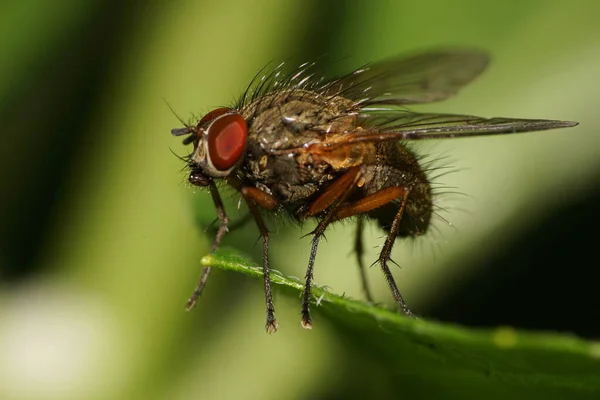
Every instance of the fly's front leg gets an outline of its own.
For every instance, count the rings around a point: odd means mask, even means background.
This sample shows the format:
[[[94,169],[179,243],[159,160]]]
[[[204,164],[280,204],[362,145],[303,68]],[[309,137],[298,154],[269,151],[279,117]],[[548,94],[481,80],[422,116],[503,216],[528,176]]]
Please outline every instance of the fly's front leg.
[[[217,250],[224,235],[228,230],[228,218],[226,214],[225,209],[217,188],[213,181],[209,183],[209,188],[216,210],[219,224],[210,252],[212,254]],[[201,276],[194,291],[186,303],[186,310],[191,310],[195,305],[202,292],[212,268],[209,265],[203,268]]]

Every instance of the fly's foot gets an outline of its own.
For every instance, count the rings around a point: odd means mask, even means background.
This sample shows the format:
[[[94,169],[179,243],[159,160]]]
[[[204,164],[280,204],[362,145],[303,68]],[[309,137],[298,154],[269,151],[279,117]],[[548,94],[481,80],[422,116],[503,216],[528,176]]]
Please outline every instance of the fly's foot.
[[[391,262],[399,267],[399,265],[389,257],[381,256],[377,261],[381,266],[385,276],[387,282],[397,306],[401,312],[403,312],[407,317],[412,318],[417,318],[415,314],[410,310],[403,298],[388,267],[388,262]]]
[[[190,311],[195,307],[196,303],[196,299],[193,299],[191,298],[186,301],[185,309],[186,311]]]
[[[276,332],[278,330],[279,326],[279,325],[275,318],[271,318],[273,319],[268,319],[266,325],[266,329],[267,333],[271,334]]]
[[[312,324],[311,319],[309,314],[303,312],[301,322],[301,326],[305,329],[312,329]]]

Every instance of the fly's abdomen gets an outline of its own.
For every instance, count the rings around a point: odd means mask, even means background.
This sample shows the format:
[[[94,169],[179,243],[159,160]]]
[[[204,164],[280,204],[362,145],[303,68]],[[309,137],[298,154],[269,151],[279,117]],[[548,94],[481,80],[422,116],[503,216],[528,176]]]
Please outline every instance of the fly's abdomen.
[[[378,164],[367,166],[366,176],[370,178],[364,188],[367,195],[374,194],[383,189],[396,186],[408,189],[407,203],[401,221],[400,229],[398,233],[398,237],[417,236],[425,234],[428,230],[431,220],[433,206],[431,189],[430,184],[413,153],[403,145],[395,143],[381,143],[377,145]],[[400,209],[403,199],[399,198],[367,213],[369,217],[375,219],[384,230],[389,230]]]

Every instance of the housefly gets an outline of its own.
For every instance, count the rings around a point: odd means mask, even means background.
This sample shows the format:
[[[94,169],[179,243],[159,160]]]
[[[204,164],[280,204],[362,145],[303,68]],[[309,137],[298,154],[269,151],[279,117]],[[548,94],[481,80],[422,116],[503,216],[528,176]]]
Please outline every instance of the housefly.
[[[304,328],[312,328],[309,308],[314,264],[320,240],[331,223],[353,217],[358,220],[355,248],[363,282],[369,300],[362,257],[362,229],[365,218],[374,220],[388,233],[377,261],[399,308],[408,316],[413,316],[399,291],[389,267],[391,251],[396,238],[421,236],[428,231],[433,213],[432,186],[418,156],[407,146],[410,141],[426,139],[442,139],[536,131],[576,126],[575,122],[551,120],[503,118],[483,118],[479,116],[415,112],[405,109],[406,105],[441,101],[455,94],[484,70],[489,60],[487,53],[470,49],[443,49],[394,58],[364,66],[347,74],[327,79],[317,77],[314,63],[304,64],[286,74],[280,66],[267,73],[260,72],[235,104],[210,111],[195,124],[171,130],[174,136],[186,136],[183,144],[193,144],[193,150],[187,158],[190,184],[209,188],[215,206],[219,224],[210,252],[216,251],[228,227],[228,218],[215,181],[224,181],[242,195],[262,237],[264,286],[266,297],[266,330],[271,333],[277,330],[269,273],[269,232],[262,215],[267,212],[288,214],[298,222],[313,218],[318,224],[312,233],[312,245],[306,272],[301,311],[301,323]],[[194,306],[204,287],[211,269],[205,266],[195,290],[187,303],[188,310]]]

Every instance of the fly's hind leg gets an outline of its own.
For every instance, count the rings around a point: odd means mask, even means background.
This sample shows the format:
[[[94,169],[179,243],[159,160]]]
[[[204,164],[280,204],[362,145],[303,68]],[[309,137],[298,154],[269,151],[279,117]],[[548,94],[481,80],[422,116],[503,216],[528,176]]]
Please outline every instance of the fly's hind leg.
[[[406,315],[410,317],[415,317],[415,316],[408,307],[401,294],[396,284],[392,274],[388,266],[388,263],[391,259],[391,252],[400,228],[401,221],[406,207],[409,192],[407,189],[405,194],[402,198],[402,202],[399,209],[394,218],[378,260],[383,272],[388,285],[397,304]]]
[[[373,298],[368,285],[366,270],[364,263],[363,257],[364,253],[363,234],[364,226],[364,219],[361,217],[359,217],[357,222],[355,238],[354,247],[354,252],[355,252],[359,268],[363,291],[368,302],[373,302]]]
[[[388,285],[397,304],[407,316],[413,317],[414,315],[409,309],[400,292],[396,284],[388,265],[390,258],[393,245],[400,229],[401,222],[410,192],[408,188],[400,186],[393,186],[382,189],[355,202],[339,208],[334,219],[339,220],[352,216],[362,214],[385,205],[393,201],[401,198],[402,202],[393,220],[388,234],[378,260],[383,272]]]

